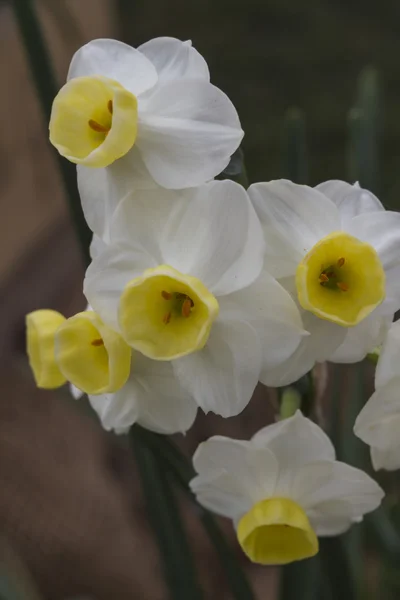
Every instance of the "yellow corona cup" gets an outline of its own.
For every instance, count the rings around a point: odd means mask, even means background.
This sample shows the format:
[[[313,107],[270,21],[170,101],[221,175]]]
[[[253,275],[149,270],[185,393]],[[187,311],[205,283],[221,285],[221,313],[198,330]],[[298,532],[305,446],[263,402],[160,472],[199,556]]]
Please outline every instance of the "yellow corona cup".
[[[56,147],[60,154],[72,162],[90,167],[106,167],[126,154],[132,147],[135,142],[137,134],[137,98],[116,81],[100,76],[76,77],[66,83],[56,97],[53,104],[49,127],[51,143]]]
[[[371,313],[385,298],[385,273],[380,260],[376,251],[371,245],[361,241],[347,233],[341,232],[334,232],[319,241],[305,256],[298,266],[296,274],[296,283],[299,301],[303,308],[310,311],[319,317],[346,327],[355,326]]]
[[[55,354],[60,370],[68,381],[84,392],[91,394],[99,394],[115,392],[123,386],[128,379],[130,371],[131,351],[129,347],[119,335],[104,324],[94,311],[84,311],[66,320],[57,331],[55,342]]]
[[[54,344],[55,334],[57,330],[65,321],[65,317],[56,311],[44,309],[29,313],[26,317],[27,351],[30,364],[37,386],[41,388],[50,389],[56,388],[66,383],[66,379],[59,369],[55,359],[55,351]]]
[[[303,509],[292,500],[285,498],[271,498],[259,502],[239,520],[237,531],[238,541],[248,557],[255,563],[268,565],[272,564],[281,565],[313,556],[318,552],[318,540]]]
[[[147,269],[142,276],[134,279],[125,287],[120,300],[119,321],[123,336],[132,347],[151,358],[159,360],[171,360],[203,348],[208,338],[212,324],[218,314],[218,302],[211,292],[195,277],[183,274],[168,265],[162,265],[155,268]]]

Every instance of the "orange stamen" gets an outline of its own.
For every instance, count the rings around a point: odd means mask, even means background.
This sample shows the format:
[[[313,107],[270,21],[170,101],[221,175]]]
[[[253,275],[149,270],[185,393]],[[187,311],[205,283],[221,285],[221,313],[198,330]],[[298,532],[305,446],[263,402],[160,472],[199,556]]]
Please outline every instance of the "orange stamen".
[[[345,264],[345,259],[346,258],[342,257],[338,259],[337,264],[340,268],[341,267]]]
[[[104,343],[103,339],[99,338],[92,341],[91,344],[92,346],[99,347],[104,345]]]
[[[349,287],[346,283],[342,282],[337,282],[337,286],[340,290],[345,292],[348,291]]]
[[[167,313],[166,313],[163,318],[163,323],[165,324],[169,324],[169,323],[171,319],[171,315],[172,317],[171,311]]]
[[[321,273],[319,279],[319,280],[321,283],[326,282],[330,281],[329,280],[329,278],[325,273]]]
[[[164,290],[161,293],[162,298],[165,300],[170,300],[172,295],[172,294]]]
[[[107,107],[111,115],[113,114],[113,101],[111,100],[109,100],[107,104]]]
[[[182,316],[186,318],[190,316],[190,314],[192,306],[192,302],[190,298],[188,296],[184,301],[182,305],[182,311],[181,309]]]
[[[107,133],[110,131],[110,127],[106,127],[91,119],[88,122],[89,126],[95,131],[101,133]]]

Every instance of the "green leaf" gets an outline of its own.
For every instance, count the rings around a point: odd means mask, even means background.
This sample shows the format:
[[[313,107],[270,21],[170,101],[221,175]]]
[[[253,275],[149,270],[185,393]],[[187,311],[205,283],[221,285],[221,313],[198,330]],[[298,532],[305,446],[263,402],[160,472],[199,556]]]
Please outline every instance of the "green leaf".
[[[58,87],[47,46],[35,8],[33,0],[13,0],[12,5],[25,49],[27,59],[29,63],[33,80],[46,124],[46,131],[50,117],[53,100],[58,91]],[[85,221],[76,182],[76,167],[54,151],[62,179],[69,206],[71,216],[86,264],[90,263],[89,248],[92,235]]]
[[[203,594],[197,579],[196,570],[190,546],[188,542],[175,497],[160,457],[155,454],[153,449],[144,444],[140,436],[136,436],[136,429],[132,428],[130,438],[138,466],[150,520],[156,535],[163,562],[166,580],[171,600],[202,600]]]
[[[286,112],[284,125],[283,148],[283,163],[282,167],[283,177],[299,184],[306,184],[308,180],[308,168],[305,119],[302,111],[296,108],[292,108]]]
[[[279,600],[321,600],[320,591],[321,580],[320,577],[320,560],[318,555],[312,558],[292,563],[286,566],[282,567],[280,578],[280,587]]]

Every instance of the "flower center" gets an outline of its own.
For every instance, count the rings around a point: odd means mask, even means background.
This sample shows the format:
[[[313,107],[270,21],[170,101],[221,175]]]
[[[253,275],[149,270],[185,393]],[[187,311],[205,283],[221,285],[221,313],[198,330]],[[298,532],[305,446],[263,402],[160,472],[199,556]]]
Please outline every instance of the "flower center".
[[[197,278],[183,274],[168,265],[162,265],[155,268],[146,270],[142,275],[128,283],[121,297],[119,311],[119,323],[123,337],[134,349],[138,350],[148,357],[159,360],[170,360],[191,353],[204,347],[219,309],[217,300]]]
[[[125,384],[130,372],[131,351],[120,335],[109,329],[93,311],[85,311],[66,320],[58,329],[55,336],[56,360],[59,367],[65,378],[81,390],[89,394],[99,394],[115,392]]]
[[[299,301],[302,307],[319,317],[346,327],[355,326],[373,311],[383,300],[385,296],[385,274],[379,258],[373,247],[344,232],[334,232],[319,241],[305,256],[298,266],[296,274],[296,284]]]
[[[318,540],[303,509],[296,503],[290,499],[284,498],[271,498],[260,501],[240,519],[237,529],[238,540],[245,553],[253,562],[265,565],[281,565],[313,556],[318,552]]]
[[[93,167],[104,167],[109,165],[126,154],[132,147],[136,140],[138,118],[136,97],[117,82],[108,78],[99,76],[72,78],[60,91],[56,97],[53,104],[49,127],[50,131],[50,140],[60,153],[72,162]]]

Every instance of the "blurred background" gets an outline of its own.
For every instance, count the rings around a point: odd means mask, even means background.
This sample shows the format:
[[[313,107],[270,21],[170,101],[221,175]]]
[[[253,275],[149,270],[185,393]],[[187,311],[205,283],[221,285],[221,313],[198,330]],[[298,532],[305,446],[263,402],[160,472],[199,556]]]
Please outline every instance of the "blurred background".
[[[157,546],[146,518],[146,508],[134,462],[124,443],[105,433],[80,404],[71,400],[67,390],[46,393],[35,389],[25,355],[24,316],[29,311],[48,306],[69,316],[85,307],[81,290],[84,264],[71,221],[54,148],[48,143],[47,126],[39,103],[11,0],[0,1],[1,61],[0,142],[0,598],[36,600],[84,597],[99,600],[168,599]],[[379,150],[372,187],[387,207],[398,208],[400,192],[400,130],[399,107],[400,75],[399,0],[309,0],[303,4],[292,0],[131,0],[35,0],[36,7],[59,85],[63,85],[72,54],[84,43],[96,37],[115,37],[135,46],[159,35],[191,40],[210,66],[212,82],[227,93],[237,108],[245,134],[243,148],[250,182],[287,176],[291,132],[299,136],[309,155],[299,178],[313,185],[333,177],[350,180],[354,170],[349,155],[349,133],[354,115],[348,111],[357,104],[357,80],[364,67],[375,66],[380,80],[379,115],[374,133],[379,134]],[[381,561],[382,552],[371,549],[377,531],[368,530],[344,539],[364,585],[362,598],[400,598],[399,556]],[[193,431],[179,443],[190,455],[199,442],[216,432],[245,438],[275,417],[276,393],[261,388],[242,416],[225,421],[215,417],[199,418]],[[192,545],[205,599],[232,598],[192,507],[180,498],[188,535]],[[250,566],[233,546],[252,583],[257,600],[278,598],[278,570]],[[340,367],[331,379],[345,400],[354,394],[356,371]],[[398,498],[395,479],[385,476],[380,479],[389,492],[388,507],[394,520]],[[348,461],[357,464],[366,450],[357,446]],[[367,366],[362,373],[362,382],[370,389],[371,373]],[[235,544],[229,522],[220,523]],[[390,539],[393,520],[385,532]],[[318,592],[313,598],[331,598]],[[302,116],[290,111],[298,106]]]

